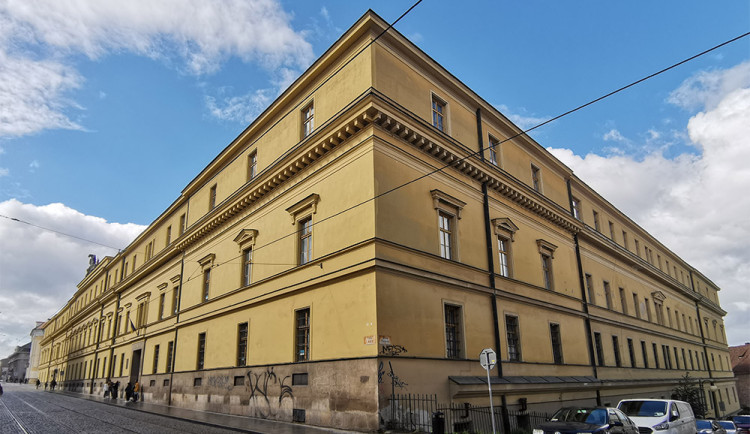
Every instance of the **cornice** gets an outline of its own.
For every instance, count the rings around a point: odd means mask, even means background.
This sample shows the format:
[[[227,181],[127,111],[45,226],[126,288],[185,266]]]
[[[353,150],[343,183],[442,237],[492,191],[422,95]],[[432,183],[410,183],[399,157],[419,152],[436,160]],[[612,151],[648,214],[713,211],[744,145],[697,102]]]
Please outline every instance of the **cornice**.
[[[462,155],[457,151],[448,146],[437,143],[416,128],[433,128],[414,118],[401,117],[379,110],[373,116],[376,125],[433,158],[439,160],[444,166],[448,166],[481,183],[486,182],[489,188],[548,221],[574,234],[581,230],[581,223],[571,217],[558,205],[538,194],[530,192],[528,187],[508,177],[503,177],[501,172],[480,161],[471,161],[476,157],[470,154]]]
[[[295,153],[293,159],[262,178],[250,182],[245,190],[235,199],[219,207],[192,226],[190,233],[185,236],[175,245],[175,249],[179,251],[185,250],[243,211],[290,181],[296,178],[317,160],[345,142],[351,137],[373,122],[373,116],[377,111],[370,107],[363,110],[334,129],[314,139],[304,142],[307,146]]]

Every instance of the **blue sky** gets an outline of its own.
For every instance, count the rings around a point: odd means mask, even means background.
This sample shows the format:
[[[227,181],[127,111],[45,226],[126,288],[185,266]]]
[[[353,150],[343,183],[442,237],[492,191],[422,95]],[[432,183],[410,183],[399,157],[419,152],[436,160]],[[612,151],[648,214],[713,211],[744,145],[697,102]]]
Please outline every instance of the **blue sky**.
[[[0,213],[81,236],[83,229],[76,219],[95,219],[101,232],[84,230],[91,240],[123,245],[174,201],[184,186],[295,78],[370,7],[390,23],[409,7],[412,2],[366,2],[184,1],[134,1],[122,4],[81,0],[59,3],[14,0],[0,3]],[[395,27],[434,59],[522,127],[529,127],[750,30],[750,3],[731,1],[581,1],[459,2],[424,0]],[[746,243],[746,209],[735,204],[711,220],[712,213],[690,214],[702,206],[712,209],[731,202],[735,189],[722,196],[699,179],[720,179],[743,154],[716,153],[727,146],[711,146],[730,117],[721,108],[742,106],[747,97],[729,98],[750,86],[750,36],[533,132],[531,136],[572,167],[580,177],[721,286],[730,343],[750,341],[750,306],[742,299],[750,256],[737,247],[714,241],[723,234],[713,234],[696,250],[690,232],[726,224],[729,212]],[[0,249],[4,265],[0,265],[0,305],[16,306],[15,317],[0,307],[0,350],[28,334],[34,319],[45,320],[71,295],[86,266],[88,246],[80,245],[80,256],[66,280],[43,290],[33,271],[39,260],[22,261],[15,249],[32,249],[20,242]],[[39,234],[0,218],[0,233],[5,239],[26,240]],[[749,143],[741,122],[735,135],[721,139],[737,145]],[[735,172],[734,183],[750,187],[744,172]],[[28,291],[30,299],[20,302],[17,291]],[[687,190],[709,196],[699,202]],[[624,176],[612,183],[614,169]]]

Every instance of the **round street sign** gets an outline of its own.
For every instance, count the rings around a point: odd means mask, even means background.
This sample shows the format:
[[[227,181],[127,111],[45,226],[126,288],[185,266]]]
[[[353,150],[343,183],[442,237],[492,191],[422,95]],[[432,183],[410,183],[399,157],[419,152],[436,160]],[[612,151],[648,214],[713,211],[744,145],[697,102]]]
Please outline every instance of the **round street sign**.
[[[489,348],[482,350],[479,356],[480,364],[484,369],[488,370],[493,369],[497,361],[496,358],[496,354],[494,350]]]

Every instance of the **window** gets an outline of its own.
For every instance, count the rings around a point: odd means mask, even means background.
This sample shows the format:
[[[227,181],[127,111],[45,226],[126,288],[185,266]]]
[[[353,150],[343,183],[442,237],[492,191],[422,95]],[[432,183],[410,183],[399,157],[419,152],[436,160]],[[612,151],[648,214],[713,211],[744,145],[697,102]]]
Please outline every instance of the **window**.
[[[682,359],[683,363],[683,369],[687,369],[687,360],[685,354],[685,349],[683,348],[681,348]],[[679,366],[678,364],[678,368],[679,370]]]
[[[492,220],[492,224],[498,241],[498,273],[504,277],[511,277],[512,270],[511,263],[512,258],[511,253],[511,245],[514,235],[518,228],[509,218],[497,218]]]
[[[440,256],[446,259],[454,260],[458,260],[458,247],[457,243],[458,235],[458,221],[461,217],[461,211],[466,203],[438,190],[431,190],[431,194],[433,201],[433,207],[437,212],[438,221],[439,251]]]
[[[248,329],[248,323],[246,322],[238,325],[237,353],[237,366],[246,366],[247,360],[247,351]]]
[[[597,363],[598,366],[605,366],[604,359],[603,347],[601,338],[601,334],[598,332],[594,332],[594,338],[596,351]]]
[[[178,292],[179,288],[180,287],[176,286],[173,288],[172,295],[172,312],[175,316],[178,312]]]
[[[303,218],[299,223],[299,264],[304,265],[312,260],[312,217]]]
[[[589,304],[595,304],[595,293],[594,291],[592,275],[588,274],[585,274],[585,279],[588,298]]]
[[[633,299],[634,307],[635,314],[638,319],[641,319],[642,315],[641,314],[641,310],[637,295],[638,294],[634,293],[632,295]]]
[[[155,345],[154,349],[153,368],[152,373],[155,374],[158,372],[159,348],[160,349],[159,345]]]
[[[252,180],[257,174],[257,151],[253,151],[255,152],[250,153],[248,157],[248,180]]]
[[[499,274],[504,277],[510,277],[510,271],[508,259],[509,255],[509,240],[501,236],[498,236],[498,243],[499,265]]]
[[[668,321],[669,323],[669,327],[672,328],[673,328],[673,323],[671,313],[671,309],[668,307],[666,308]]]
[[[656,343],[652,343],[652,347],[655,364],[655,366],[658,370],[659,366],[659,360],[657,348],[657,344]]]
[[[174,344],[173,340],[168,342],[167,355],[167,361],[166,372],[168,373],[172,371],[172,362],[173,356]]]
[[[432,100],[432,122],[434,127],[441,131],[445,132],[445,127],[444,120],[446,112],[446,103],[437,97],[433,95]]]
[[[296,327],[295,345],[296,349],[296,361],[306,361],[310,360],[310,308],[306,308],[295,311]]]
[[[652,316],[648,298],[644,298],[644,305],[643,305],[645,312],[646,316],[645,314],[646,319],[650,322],[652,322]]]
[[[208,301],[209,297],[209,293],[211,276],[211,268],[206,268],[203,273],[202,298],[202,302],[204,302]]]
[[[492,136],[489,136],[489,146],[488,151],[490,163],[497,166],[499,165],[497,153],[500,146],[500,141]]]
[[[615,366],[617,367],[621,367],[620,349],[619,344],[619,340],[618,336],[613,335],[612,338],[613,349],[613,353],[615,360]]]
[[[640,257],[640,249],[639,242],[636,238],[634,241],[635,247],[635,251],[636,255]]]
[[[246,286],[250,285],[251,281],[252,261],[252,247],[244,249],[243,253],[242,268],[242,286]]]
[[[539,250],[541,260],[543,281],[545,290],[554,290],[554,284],[552,262],[554,251],[558,247],[542,239],[538,239],[537,243]]]
[[[541,175],[540,170],[539,168],[532,164],[531,166],[532,184],[533,189],[538,192],[541,192]]]
[[[628,235],[626,231],[624,229],[622,232],[623,245],[625,249],[629,249]]]
[[[214,209],[216,205],[217,191],[217,184],[215,184],[210,188],[209,195],[209,211]]]
[[[166,246],[169,246],[171,243],[171,237],[172,229],[171,225],[166,228]]]
[[[145,260],[148,261],[153,255],[153,240],[146,245],[145,254],[146,256]]]
[[[641,348],[644,366],[646,368],[650,367],[649,366],[648,362],[647,349],[645,341],[641,341]]]
[[[554,364],[563,364],[562,349],[562,343],[561,339],[560,326],[559,324],[551,323],[550,326],[550,332]]]
[[[628,338],[627,341],[629,356],[630,362],[630,366],[632,367],[636,367],[636,361],[634,349],[633,340],[630,338]]]
[[[622,312],[623,314],[628,315],[627,298],[626,300],[625,289],[621,287],[619,289],[619,294]]]
[[[444,307],[446,341],[446,354],[448,358],[457,359],[462,357],[461,352],[461,307],[455,305],[445,304]]]
[[[612,297],[611,292],[610,285],[608,281],[603,281],[603,286],[605,294],[606,305],[607,309],[612,309]]]
[[[518,317],[510,315],[505,315],[507,342],[508,360],[514,362],[521,362],[521,353],[519,329],[519,324]]]
[[[164,293],[160,294],[159,305],[159,309],[158,318],[159,320],[163,319],[164,315],[165,301],[166,295],[167,294]]]
[[[450,215],[444,212],[439,212],[438,216],[439,222],[440,256],[446,259],[452,259],[452,239],[453,235],[452,233],[454,224],[453,223],[453,216]]]
[[[593,215],[594,223],[594,228],[596,231],[600,231],[599,214],[596,210],[592,211]]]
[[[572,211],[573,217],[579,220],[581,220],[581,205],[580,200],[574,197],[571,200]]]
[[[197,369],[200,370],[204,369],[205,354],[206,344],[206,334],[205,332],[199,333],[198,337],[197,356]]]
[[[615,237],[615,231],[613,222],[609,221],[608,223],[610,234],[610,236],[611,240],[616,242]]]
[[[314,107],[313,103],[309,103],[302,111],[302,126],[303,138],[306,137],[312,133],[314,129]]]
[[[180,217],[179,235],[183,235],[186,230],[187,224],[186,218],[186,214],[182,214]]]

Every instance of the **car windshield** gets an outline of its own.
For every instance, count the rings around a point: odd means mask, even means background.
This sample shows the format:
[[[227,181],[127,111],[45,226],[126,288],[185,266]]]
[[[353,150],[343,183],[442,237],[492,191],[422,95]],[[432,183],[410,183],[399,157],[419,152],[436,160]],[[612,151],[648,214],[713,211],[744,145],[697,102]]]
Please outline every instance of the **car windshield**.
[[[712,428],[711,423],[710,421],[704,420],[697,420],[696,422],[698,429],[710,429]]]
[[[667,412],[667,403],[660,401],[625,401],[620,404],[619,409],[629,416],[634,417],[659,417],[664,416]]]
[[[579,422],[596,425],[602,425],[606,424],[607,418],[607,413],[605,409],[581,408],[563,408],[553,415],[550,421],[555,422]]]
[[[733,419],[735,423],[740,423],[745,424],[750,423],[750,416],[735,416]]]
[[[737,429],[732,421],[719,421],[719,424],[726,429],[733,429],[731,430]]]

